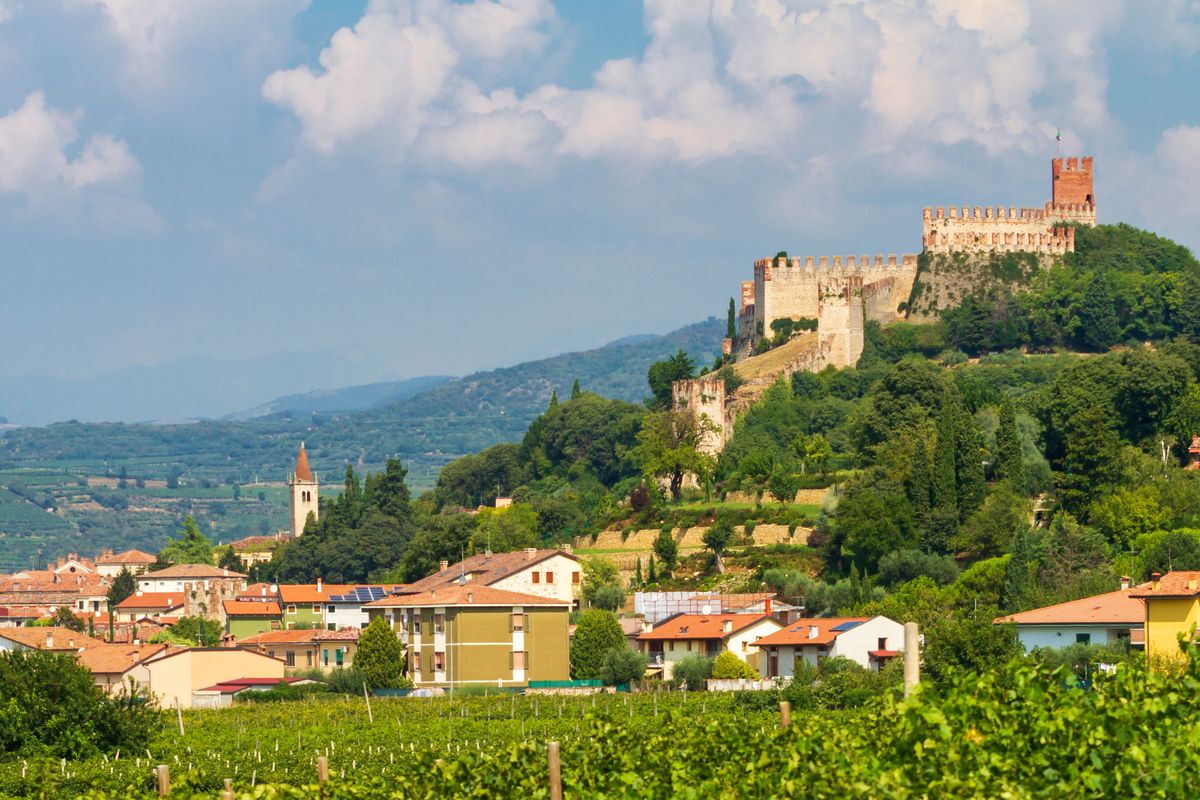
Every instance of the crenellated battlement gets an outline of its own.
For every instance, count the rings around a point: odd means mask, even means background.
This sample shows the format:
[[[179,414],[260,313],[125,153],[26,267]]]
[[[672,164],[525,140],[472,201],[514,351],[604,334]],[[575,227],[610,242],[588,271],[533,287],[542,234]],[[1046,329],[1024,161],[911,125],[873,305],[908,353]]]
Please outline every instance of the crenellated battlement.
[[[765,280],[771,280],[773,273],[782,270],[802,270],[808,272],[846,272],[851,273],[869,271],[902,270],[915,267],[917,262],[917,254],[889,255],[878,254],[857,256],[853,255],[841,256],[812,256],[787,258],[780,256],[755,260],[754,266],[756,278],[761,275]]]

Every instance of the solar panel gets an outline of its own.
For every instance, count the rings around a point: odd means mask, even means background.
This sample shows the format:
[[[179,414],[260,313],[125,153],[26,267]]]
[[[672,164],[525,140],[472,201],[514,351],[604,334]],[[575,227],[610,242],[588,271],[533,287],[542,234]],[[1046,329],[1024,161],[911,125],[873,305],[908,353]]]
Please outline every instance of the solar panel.
[[[844,632],[854,628],[863,623],[856,621],[849,621],[840,624],[832,629],[833,631]]]

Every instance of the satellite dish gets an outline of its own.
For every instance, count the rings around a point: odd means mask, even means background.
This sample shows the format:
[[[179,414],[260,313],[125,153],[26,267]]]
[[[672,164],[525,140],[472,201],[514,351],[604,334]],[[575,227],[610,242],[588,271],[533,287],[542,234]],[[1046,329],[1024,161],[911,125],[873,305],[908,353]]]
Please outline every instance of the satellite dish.
[[[712,612],[711,605],[707,604],[702,606],[701,611],[703,615],[710,615]]]

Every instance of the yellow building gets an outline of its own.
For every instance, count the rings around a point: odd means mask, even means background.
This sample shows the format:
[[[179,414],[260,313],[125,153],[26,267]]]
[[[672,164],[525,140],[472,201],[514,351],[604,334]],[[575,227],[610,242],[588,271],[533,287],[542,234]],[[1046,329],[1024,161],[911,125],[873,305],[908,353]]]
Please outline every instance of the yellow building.
[[[1181,658],[1180,635],[1189,640],[1195,640],[1197,624],[1200,619],[1200,571],[1173,571],[1163,575],[1153,572],[1150,583],[1131,593],[1132,597],[1141,599],[1145,607],[1145,649],[1148,660]]]

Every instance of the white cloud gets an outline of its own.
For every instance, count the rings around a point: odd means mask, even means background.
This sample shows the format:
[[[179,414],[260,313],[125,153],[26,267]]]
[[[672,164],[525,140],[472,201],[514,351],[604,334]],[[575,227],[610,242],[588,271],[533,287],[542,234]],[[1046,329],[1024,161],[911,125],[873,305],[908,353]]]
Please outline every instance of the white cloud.
[[[42,91],[35,91],[26,97],[21,107],[0,118],[0,192],[22,194],[35,200],[65,192],[73,192],[96,184],[121,182],[137,173],[138,165],[125,143],[105,134],[92,135],[77,158],[71,159],[66,151],[80,136],[76,126],[83,113],[79,111],[70,112],[48,107]]]
[[[993,154],[1043,151],[1059,127],[1069,145],[1083,145],[1112,133],[1107,106],[1106,39],[1133,8],[1120,0],[1095,0],[1087,5],[988,0],[826,0],[646,0],[644,19],[650,41],[643,55],[605,62],[582,89],[547,84],[521,95],[477,66],[544,50],[554,13],[547,0],[390,0],[372,3],[354,28],[338,31],[320,57],[320,69],[303,66],[273,73],[263,85],[263,97],[298,117],[305,141],[324,154],[364,141],[398,159],[425,157],[473,168],[496,162],[528,163],[554,155],[592,159],[622,157],[690,162],[759,153],[794,164],[823,153],[845,161],[856,154],[890,152],[908,163],[931,162],[914,154],[933,145],[974,144]],[[1186,0],[1171,0],[1172,20],[1187,16]]]

